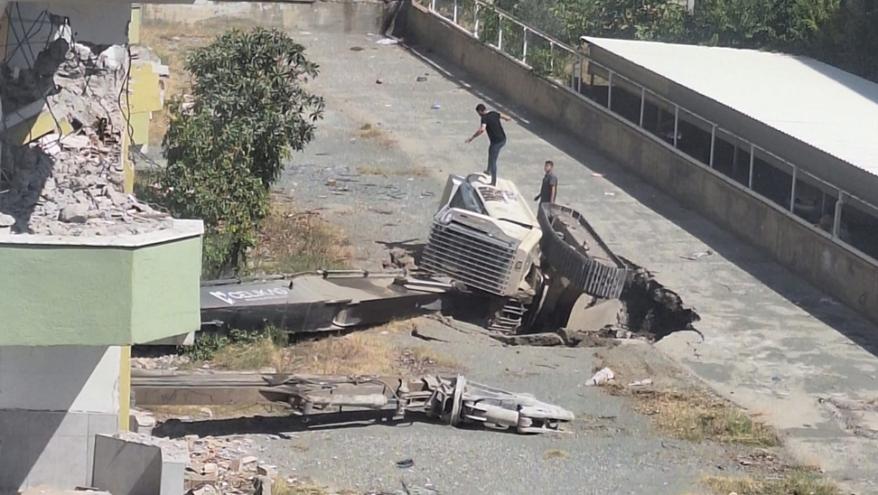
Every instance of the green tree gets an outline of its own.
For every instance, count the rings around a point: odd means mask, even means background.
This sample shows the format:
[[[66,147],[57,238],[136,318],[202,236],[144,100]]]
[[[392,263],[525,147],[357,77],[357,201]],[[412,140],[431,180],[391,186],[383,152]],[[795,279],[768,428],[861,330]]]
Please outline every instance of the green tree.
[[[561,36],[570,43],[576,43],[581,35],[637,39],[676,41],[683,38],[686,14],[685,9],[679,2],[672,0],[559,0],[552,5],[551,12],[562,21]]]
[[[303,85],[318,75],[318,66],[305,57],[304,48],[280,31],[257,28],[250,31],[233,30],[221,36],[209,45],[192,52],[187,59],[186,68],[193,76],[191,99],[175,98],[170,107],[170,125],[164,141],[164,150],[168,163],[159,178],[162,194],[158,199],[175,217],[202,218],[206,228],[204,259],[205,274],[211,277],[240,264],[248,248],[254,246],[257,226],[267,213],[269,189],[282,172],[284,161],[292,151],[299,151],[313,139],[316,121],[322,117],[324,102],[322,98],[309,93]]]

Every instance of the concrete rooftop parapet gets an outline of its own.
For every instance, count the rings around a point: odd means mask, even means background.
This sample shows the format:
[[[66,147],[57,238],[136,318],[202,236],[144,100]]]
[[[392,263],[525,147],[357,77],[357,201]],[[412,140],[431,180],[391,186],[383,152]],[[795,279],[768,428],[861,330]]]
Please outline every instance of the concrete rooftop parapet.
[[[0,325],[0,346],[101,345],[127,345],[145,343],[180,335],[196,330],[200,325],[200,286],[202,221],[173,220],[171,228],[140,234],[100,237],[0,234],[0,314],[5,315]]]

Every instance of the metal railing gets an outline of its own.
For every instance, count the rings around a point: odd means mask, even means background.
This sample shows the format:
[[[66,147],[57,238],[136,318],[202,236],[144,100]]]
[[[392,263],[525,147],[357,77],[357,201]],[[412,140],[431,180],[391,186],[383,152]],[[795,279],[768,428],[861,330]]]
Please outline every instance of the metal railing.
[[[557,80],[566,79],[565,75],[572,72],[571,68],[577,56],[577,49],[539,30],[523,23],[507,12],[484,0],[417,0],[420,4],[426,7],[434,14],[462,29],[472,36],[514,59],[540,75],[550,77]]]
[[[595,61],[584,52],[518,20],[509,13],[484,0],[414,0],[434,14],[542,76],[553,80],[578,97],[598,104],[614,115],[629,122],[650,137],[671,147],[697,165],[711,170],[725,180],[745,189],[768,204],[780,208],[815,231],[829,236],[836,243],[877,265],[877,259],[847,242],[841,237],[842,211],[845,205],[855,201],[872,212],[865,213],[878,222],[878,207],[802,169],[795,164],[663,96]],[[796,215],[796,185],[803,177],[836,194],[833,223],[828,233]],[[758,153],[788,168],[792,179],[788,202],[782,204],[754,190],[754,172]],[[725,134],[744,145],[740,148],[749,153],[749,169],[746,185],[715,169],[715,160],[718,134]],[[680,134],[681,114],[687,114],[700,121],[710,134],[709,159],[700,160],[680,149]],[[644,115],[649,99],[673,111],[673,133],[670,137],[657,134],[644,125]],[[629,85],[640,98],[639,118],[631,119],[614,110],[614,86]],[[585,83],[586,76],[602,78],[606,83],[606,104],[589,92],[595,85]]]

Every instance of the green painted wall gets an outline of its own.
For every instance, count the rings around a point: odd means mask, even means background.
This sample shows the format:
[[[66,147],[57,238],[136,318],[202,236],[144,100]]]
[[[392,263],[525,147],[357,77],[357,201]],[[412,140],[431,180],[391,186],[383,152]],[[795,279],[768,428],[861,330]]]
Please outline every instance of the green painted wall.
[[[199,309],[200,237],[190,237],[165,243],[141,247],[91,247],[87,246],[0,244],[0,346],[91,345],[127,345],[180,335],[197,329],[199,325]]]
[[[200,306],[201,238],[197,237],[141,249],[134,251],[132,313],[132,333],[134,337],[134,343],[145,343],[196,330],[200,327]]]

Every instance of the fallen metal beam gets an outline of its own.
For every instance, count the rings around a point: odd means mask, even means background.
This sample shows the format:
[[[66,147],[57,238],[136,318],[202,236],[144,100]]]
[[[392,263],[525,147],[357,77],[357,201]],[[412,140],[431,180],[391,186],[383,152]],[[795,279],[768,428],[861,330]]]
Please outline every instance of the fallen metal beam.
[[[201,315],[203,328],[261,329],[269,325],[294,333],[326,332],[382,324],[398,318],[410,317],[441,310],[444,296],[451,287],[435,281],[425,282],[406,278],[400,273],[374,273],[358,271],[322,271],[299,275],[245,281],[235,280],[204,282],[201,291]]]

